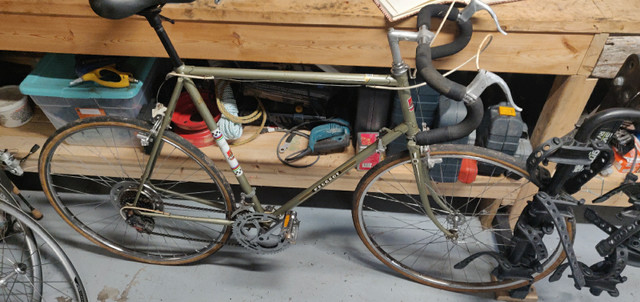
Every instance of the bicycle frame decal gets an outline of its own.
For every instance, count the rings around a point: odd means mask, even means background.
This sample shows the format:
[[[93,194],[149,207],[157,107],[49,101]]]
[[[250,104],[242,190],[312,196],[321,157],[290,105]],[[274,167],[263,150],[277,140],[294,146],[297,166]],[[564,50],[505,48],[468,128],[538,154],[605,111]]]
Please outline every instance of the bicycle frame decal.
[[[409,97],[407,100],[408,106],[408,110],[412,112],[414,111],[414,106],[412,101],[412,97]]]
[[[338,171],[334,174],[333,174],[325,179],[322,183],[315,187],[313,190],[314,193],[317,192],[332,182],[339,177],[342,173],[341,171]]]
[[[219,129],[215,129],[212,133],[217,145],[221,150],[227,162],[236,176],[239,176],[243,174],[243,171],[236,157],[235,157],[222,133]]]

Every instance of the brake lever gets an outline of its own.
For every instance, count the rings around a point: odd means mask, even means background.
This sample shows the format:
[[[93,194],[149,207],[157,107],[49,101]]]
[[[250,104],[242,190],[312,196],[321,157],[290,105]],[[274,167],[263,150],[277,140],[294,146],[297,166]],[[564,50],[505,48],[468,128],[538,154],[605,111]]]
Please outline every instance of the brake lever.
[[[516,111],[521,112],[522,108],[518,107],[513,100],[509,87],[503,79],[497,75],[489,71],[482,69],[480,69],[477,75],[467,87],[467,91],[463,100],[466,103],[471,103],[475,102],[486,88],[494,84],[496,84],[502,89],[506,96],[509,103]]]
[[[494,20],[496,24],[497,30],[504,35],[508,34],[501,28],[496,15],[492,9],[485,3],[479,0],[471,0],[470,2],[460,14],[458,18],[461,22],[466,22],[472,17],[475,12],[482,10],[486,10]]]

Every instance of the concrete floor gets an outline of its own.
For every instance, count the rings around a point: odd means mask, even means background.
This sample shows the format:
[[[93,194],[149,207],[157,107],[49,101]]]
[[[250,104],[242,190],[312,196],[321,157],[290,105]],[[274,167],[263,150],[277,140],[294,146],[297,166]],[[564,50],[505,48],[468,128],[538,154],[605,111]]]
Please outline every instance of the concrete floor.
[[[298,212],[301,225],[297,244],[278,254],[265,256],[256,255],[238,247],[225,247],[210,257],[196,264],[174,267],[144,264],[126,260],[102,250],[74,231],[57,216],[40,191],[26,191],[24,195],[46,215],[41,222],[61,244],[74,263],[83,281],[91,301],[109,302],[182,301],[385,301],[493,301],[493,295],[471,295],[448,292],[421,285],[398,276],[370,254],[358,237],[352,224],[350,210],[300,207]],[[554,283],[544,280],[535,285],[541,301],[639,301],[640,269],[626,268],[624,275],[629,276],[629,281],[619,286],[621,297],[613,298],[604,293],[599,297],[594,297],[586,290],[579,291],[574,289],[572,280],[566,277]],[[605,236],[592,225],[579,224],[575,248],[582,261],[589,264],[597,261],[594,245]]]

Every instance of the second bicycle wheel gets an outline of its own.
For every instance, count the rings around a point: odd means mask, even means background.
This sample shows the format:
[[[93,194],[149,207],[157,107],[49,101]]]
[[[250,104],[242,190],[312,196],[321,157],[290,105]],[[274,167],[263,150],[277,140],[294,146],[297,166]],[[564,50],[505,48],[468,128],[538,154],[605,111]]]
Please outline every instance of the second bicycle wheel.
[[[0,184],[0,301],[11,302],[45,302],[49,301],[82,302],[88,301],[82,282],[70,260],[57,243],[37,222],[16,207],[17,201],[7,188]]]
[[[368,172],[359,183],[354,196],[353,218],[358,234],[370,251],[385,264],[408,278],[424,284],[452,291],[469,292],[495,291],[521,287],[529,283],[522,280],[497,280],[490,275],[498,262],[487,256],[481,256],[462,269],[455,269],[454,265],[474,254],[488,251],[500,253],[510,248],[512,232],[510,227],[517,219],[520,213],[508,213],[509,204],[531,200],[536,191],[522,190],[530,184],[528,173],[511,157],[498,152],[468,145],[435,145],[431,146],[430,158],[435,165],[429,171],[435,191],[451,211],[445,211],[432,200],[430,204],[439,223],[458,234],[458,238],[447,238],[427,215],[418,195],[413,168],[407,152],[391,156]],[[537,280],[551,273],[565,258],[558,236],[554,233],[543,237],[549,255],[547,259],[541,259],[543,271],[533,276]]]
[[[223,246],[230,234],[231,225],[210,223],[214,219],[223,220],[229,219],[232,210],[233,198],[229,184],[203,153],[178,135],[167,131],[163,139],[162,149],[157,158],[149,180],[143,187],[136,205],[132,208],[151,147],[141,146],[141,139],[149,135],[150,125],[142,121],[109,117],[87,119],[70,124],[58,130],[46,143],[40,156],[39,171],[44,193],[57,211],[72,227],[95,243],[122,256],[142,262],[162,264],[181,264],[199,260],[213,253]],[[154,217],[140,213],[159,214]]]

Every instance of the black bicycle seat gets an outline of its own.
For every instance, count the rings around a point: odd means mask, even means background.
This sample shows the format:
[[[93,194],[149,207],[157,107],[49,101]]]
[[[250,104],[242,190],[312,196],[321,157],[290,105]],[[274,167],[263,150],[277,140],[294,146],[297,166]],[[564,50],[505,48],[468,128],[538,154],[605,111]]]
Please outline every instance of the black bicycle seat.
[[[110,19],[120,19],[128,17],[138,13],[148,8],[169,3],[188,3],[196,0],[89,0],[90,6],[96,14],[102,17]]]

